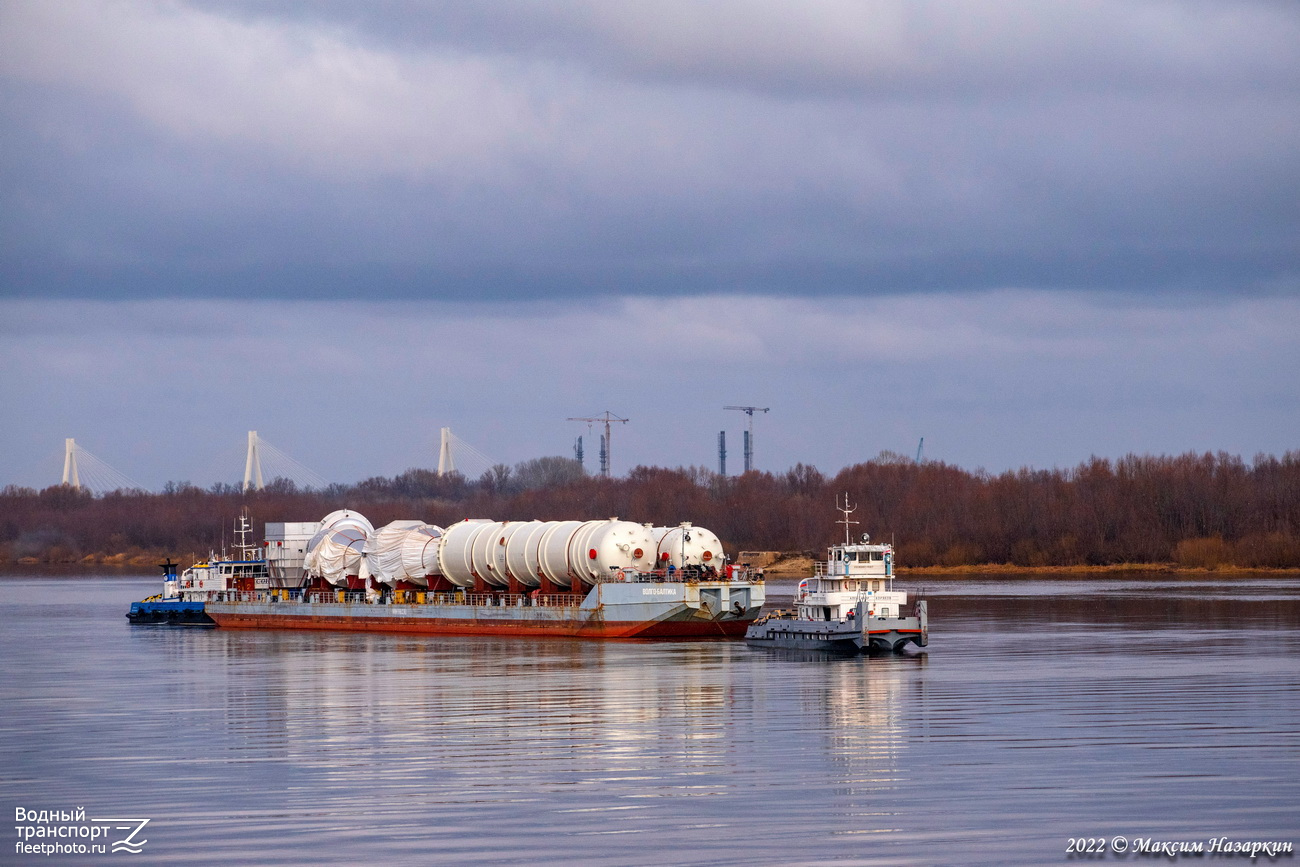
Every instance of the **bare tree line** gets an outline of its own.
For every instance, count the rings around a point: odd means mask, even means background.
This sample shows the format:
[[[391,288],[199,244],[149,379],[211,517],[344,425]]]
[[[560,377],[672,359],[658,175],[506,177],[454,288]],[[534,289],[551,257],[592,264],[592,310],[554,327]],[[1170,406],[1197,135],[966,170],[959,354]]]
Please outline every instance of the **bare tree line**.
[[[202,489],[186,483],[169,483],[162,492],[120,491],[97,497],[60,486],[39,490],[10,486],[0,491],[0,562],[73,562],[112,555],[203,556],[228,541],[233,517],[246,506],[259,532],[264,521],[315,521],[336,508],[357,508],[377,525],[410,517],[445,526],[468,517],[512,520],[611,517],[666,525],[688,520],[716,531],[730,550],[816,552],[842,535],[834,500],[845,493],[857,507],[855,532],[895,541],[902,566],[953,566],[1005,562],[1029,567],[1174,562],[1185,566],[1300,567],[1300,452],[1259,456],[1250,462],[1226,453],[1094,458],[1071,469],[1023,469],[995,475],[934,461],[919,463],[888,452],[829,477],[802,463],[783,473],[753,472],[726,478],[701,468],[636,467],[624,479],[587,476],[576,462],[559,456],[494,467],[476,480],[419,469],[320,490],[301,490],[279,479],[262,491],[246,494],[226,483]]]

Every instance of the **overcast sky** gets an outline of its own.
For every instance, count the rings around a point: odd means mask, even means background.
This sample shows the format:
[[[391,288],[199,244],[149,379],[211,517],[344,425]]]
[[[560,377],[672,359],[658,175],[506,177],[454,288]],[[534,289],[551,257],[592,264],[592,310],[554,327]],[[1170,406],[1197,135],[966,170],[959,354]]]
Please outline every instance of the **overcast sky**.
[[[973,468],[1072,466],[1092,455],[1223,450],[1248,457],[1300,447],[1300,5],[1287,2],[479,2],[0,2],[0,394],[9,420],[0,436],[0,484],[56,483],[69,436],[139,483],[238,481],[249,428],[330,480],[347,481],[433,464],[441,425],[502,463],[570,452],[582,416],[610,411],[633,420],[615,432],[614,472],[639,464],[716,466],[716,432],[726,428],[737,470],[744,417],[723,404],[771,406],[756,422],[758,467],[780,471],[801,460],[830,472],[888,450],[940,459]]]

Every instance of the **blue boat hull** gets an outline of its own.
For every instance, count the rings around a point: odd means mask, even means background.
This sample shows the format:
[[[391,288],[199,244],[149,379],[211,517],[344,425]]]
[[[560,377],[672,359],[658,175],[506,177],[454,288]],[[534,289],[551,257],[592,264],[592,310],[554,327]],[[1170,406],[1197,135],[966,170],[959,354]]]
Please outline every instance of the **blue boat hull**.
[[[146,600],[133,603],[126,616],[131,623],[138,625],[152,624],[215,627],[216,623],[205,613],[203,601],[168,600]]]

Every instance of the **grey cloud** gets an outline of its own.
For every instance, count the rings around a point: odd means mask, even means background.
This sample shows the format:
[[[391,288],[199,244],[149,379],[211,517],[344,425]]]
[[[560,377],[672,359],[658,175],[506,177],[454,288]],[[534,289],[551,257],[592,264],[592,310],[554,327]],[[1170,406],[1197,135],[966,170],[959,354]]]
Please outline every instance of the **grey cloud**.
[[[1255,91],[1265,87],[1285,92],[1300,79],[1300,66],[1292,49],[1300,33],[1295,9],[1276,2],[1004,2],[856,2],[849,0],[797,3],[734,0],[704,4],[681,0],[651,4],[572,0],[568,2],[483,2],[471,4],[435,4],[406,0],[367,3],[195,0],[194,6],[220,13],[329,26],[384,46],[416,50],[442,48],[543,58],[637,78],[772,92],[791,97],[843,95],[965,97],[975,94],[1023,97],[1027,92],[1165,90],[1172,86]]]
[[[1295,40],[1300,13],[1284,4],[1153,3],[962,6],[919,4],[211,4],[173,6],[56,7],[7,7],[8,60],[0,61],[0,292],[7,295],[494,299],[731,292],[789,295],[868,294],[1017,286],[1163,292],[1295,293],[1300,285],[1300,167],[1292,157],[1300,134]]]

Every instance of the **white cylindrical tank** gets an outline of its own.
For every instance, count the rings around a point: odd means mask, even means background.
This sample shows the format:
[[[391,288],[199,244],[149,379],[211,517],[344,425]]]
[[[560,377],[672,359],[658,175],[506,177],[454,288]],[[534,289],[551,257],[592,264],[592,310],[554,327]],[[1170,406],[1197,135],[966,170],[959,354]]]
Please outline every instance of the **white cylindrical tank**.
[[[333,585],[340,586],[345,584],[348,575],[362,576],[364,567],[363,552],[367,537],[361,527],[347,526],[340,529],[328,530],[308,557],[311,562],[309,571]]]
[[[504,570],[504,543],[503,532],[509,526],[508,522],[494,522],[478,533],[471,542],[470,556],[473,574],[483,579],[487,584],[497,587],[505,587],[508,583]]]
[[[621,570],[630,569],[646,573],[655,567],[656,543],[649,528],[644,525],[612,518],[604,521],[586,522],[571,535],[568,552],[570,572],[588,585],[615,578]]]
[[[373,526],[369,520],[359,513],[352,510],[344,509],[334,511],[323,518],[320,523],[322,529],[336,529],[348,526],[360,528],[368,535],[374,532]]]
[[[555,584],[567,587],[570,583],[568,552],[570,539],[574,532],[583,526],[584,522],[574,521],[550,522],[539,541],[538,559],[541,574]]]
[[[521,534],[526,537],[543,522],[535,521],[514,521],[505,523],[495,535],[495,544],[488,547],[487,556],[490,561],[492,570],[506,586],[511,578],[520,579],[512,571],[509,564],[509,552],[513,540]],[[530,583],[526,574],[522,583],[530,587],[538,585],[535,577]]]
[[[353,527],[360,529],[368,537],[373,531],[373,527],[367,518],[359,513],[347,509],[335,511],[329,514],[318,523],[319,529],[308,542],[305,550],[309,555],[332,530]]]
[[[512,577],[523,585],[530,587],[539,587],[541,574],[540,557],[540,544],[543,536],[553,522],[531,521],[513,523],[506,528],[510,531],[504,547],[505,553],[505,571],[508,578]]]
[[[477,537],[490,526],[498,526],[498,522],[493,522],[487,519],[467,519],[446,529],[441,537],[438,554],[439,570],[449,581],[460,587],[470,587],[474,585],[473,544]]]
[[[408,532],[414,529],[425,526],[422,521],[410,520],[398,520],[390,523],[379,528],[367,538],[363,553],[370,573],[377,581],[392,586],[407,576],[402,559],[402,547],[403,541]]]
[[[665,568],[670,564],[679,569],[689,566],[709,566],[721,570],[724,564],[725,554],[722,544],[716,534],[705,528],[684,523],[676,527],[654,527],[651,531],[656,544],[656,562],[659,568]]]
[[[429,576],[441,575],[438,557],[440,539],[444,531],[435,525],[424,524],[407,532],[402,540],[401,549],[402,566],[406,576],[405,580],[417,585],[427,587]]]
[[[359,575],[361,571],[361,558],[365,540],[373,531],[373,526],[362,514],[345,509],[329,513],[320,523],[320,528],[307,544],[303,567],[307,574],[324,578],[332,584],[343,584],[347,575]]]

